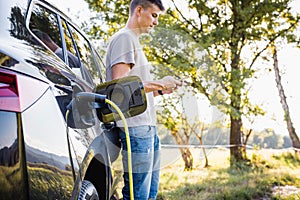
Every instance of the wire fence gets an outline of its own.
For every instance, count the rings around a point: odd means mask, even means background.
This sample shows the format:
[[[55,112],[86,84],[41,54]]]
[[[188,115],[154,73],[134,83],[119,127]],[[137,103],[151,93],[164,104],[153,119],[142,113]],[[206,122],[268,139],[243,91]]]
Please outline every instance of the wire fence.
[[[242,146],[244,145],[200,145],[194,144],[196,145],[191,144],[187,145],[171,144],[161,144],[161,147],[164,148],[203,148],[207,149],[222,148],[228,148],[233,147]],[[249,149],[254,149],[254,147],[249,145],[246,145],[246,148]]]
[[[196,148],[213,149],[223,148],[225,149],[233,147],[238,147],[236,146],[244,147],[244,145],[208,145],[190,144],[186,145],[174,144],[161,144],[161,147],[167,149],[185,148],[193,148],[198,149]],[[288,148],[280,148],[280,150],[290,150],[299,151],[300,153],[300,148],[290,147]],[[255,149],[255,147],[250,145],[246,145],[246,149]]]

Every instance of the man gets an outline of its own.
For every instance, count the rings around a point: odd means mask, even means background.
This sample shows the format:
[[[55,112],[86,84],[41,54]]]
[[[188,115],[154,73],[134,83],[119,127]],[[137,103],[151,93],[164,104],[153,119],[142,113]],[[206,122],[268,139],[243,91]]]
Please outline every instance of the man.
[[[150,74],[150,65],[145,55],[139,42],[139,35],[149,33],[158,23],[158,16],[165,10],[162,4],[161,0],[132,0],[130,4],[130,15],[125,28],[116,33],[111,39],[110,43],[107,50],[106,61],[106,67],[107,69],[106,76],[107,81],[133,75],[140,77],[143,82],[147,98],[147,108],[145,112],[139,115],[127,119],[131,143],[132,156],[134,200],[139,200],[156,199],[159,183],[159,157],[160,143],[156,131],[156,113],[154,103],[154,96],[158,95],[158,90],[160,94],[170,94],[172,90],[181,85],[181,82],[170,76],[165,77],[160,80],[153,81]],[[130,198],[129,189],[129,180],[127,166],[126,140],[124,130],[122,130],[123,123],[117,122],[117,126],[121,127],[120,136],[123,148],[122,153],[123,158],[124,176],[123,199],[126,200]]]

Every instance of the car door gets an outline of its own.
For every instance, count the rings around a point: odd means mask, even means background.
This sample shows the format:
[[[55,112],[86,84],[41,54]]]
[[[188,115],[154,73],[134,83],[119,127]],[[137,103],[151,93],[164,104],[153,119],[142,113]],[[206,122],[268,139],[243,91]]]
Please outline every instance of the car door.
[[[31,16],[29,22],[29,28],[40,43],[51,51],[69,67],[75,75],[74,79],[72,83],[72,88],[65,88],[55,87],[63,90],[62,94],[57,94],[56,98],[60,107],[63,116],[66,118],[66,106],[74,95],[79,91],[91,92],[96,85],[102,83],[104,79],[103,75],[104,67],[103,62],[90,42],[76,27],[70,20],[57,10],[50,6],[42,2],[38,2],[32,6]],[[94,184],[98,191],[99,195],[102,199],[108,199],[110,183],[110,172],[107,151],[105,141],[100,127],[100,123],[95,113],[91,111],[92,119],[91,127],[79,124],[75,120],[71,121],[67,120],[66,122],[69,127],[67,135],[69,144],[70,155],[72,156],[71,163],[71,167],[73,171],[74,182],[76,179],[75,189],[83,179],[88,179]]]
[[[61,111],[61,115],[56,117],[66,118],[66,107],[76,92],[84,91],[91,92],[96,83],[95,80],[99,83],[101,81],[100,72],[97,65],[95,65],[93,56],[88,43],[81,35],[77,34],[78,38],[74,38],[71,34],[70,29],[67,24],[67,20],[63,19],[51,6],[38,1],[31,5],[31,6],[28,26],[36,41],[51,51],[60,59],[75,73],[74,76],[71,87],[60,84],[55,84],[55,97]],[[100,126],[96,127],[76,128],[74,124],[73,125],[67,124],[69,126],[74,128],[68,128],[68,133],[66,131],[66,127],[55,124],[53,127],[60,127],[59,130],[53,130],[56,132],[51,135],[45,136],[33,136],[38,138],[40,144],[50,151],[52,143],[49,143],[49,137],[54,137],[61,142],[68,143],[68,151],[72,158],[69,163],[69,169],[73,169],[73,181],[75,181],[80,166],[89,146],[95,137],[100,134]],[[52,155],[52,160],[59,160],[56,156]],[[29,134],[27,143],[30,143],[31,136]],[[81,45],[76,46],[76,42],[84,45]],[[63,191],[63,187],[59,190]],[[33,180],[31,185],[34,185]],[[60,146],[64,146],[62,143]],[[65,138],[67,134],[67,139]]]

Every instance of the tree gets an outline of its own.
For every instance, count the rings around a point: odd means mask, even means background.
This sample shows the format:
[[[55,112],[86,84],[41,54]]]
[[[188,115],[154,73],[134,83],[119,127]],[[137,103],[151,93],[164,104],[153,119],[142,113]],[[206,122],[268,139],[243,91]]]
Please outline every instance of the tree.
[[[199,0],[191,0],[179,1],[171,0],[172,4],[160,21],[161,32],[155,31],[153,35],[149,40],[155,39],[160,44],[147,48],[149,59],[154,60],[158,63],[162,63],[167,67],[156,69],[157,74],[171,73],[186,76],[196,91],[202,93],[208,98],[212,105],[218,106],[221,111],[227,114],[230,120],[230,149],[231,161],[240,161],[244,160],[241,140],[242,136],[243,118],[252,114],[257,115],[263,113],[259,106],[252,105],[248,97],[248,80],[254,77],[255,71],[253,66],[273,41],[294,30],[299,23],[299,16],[292,16],[289,5],[290,0],[217,0],[213,1]],[[90,30],[90,34],[97,36],[105,34],[109,35],[119,29],[127,21],[129,0],[118,1],[110,0],[99,1],[93,0],[86,0],[92,9],[99,12],[102,20],[102,27],[107,27],[106,31],[97,26],[93,26]],[[204,47],[213,63],[209,62],[206,58],[197,59]],[[189,12],[184,12],[185,5]],[[178,3],[182,4],[179,9]]]
[[[272,41],[293,29],[299,23],[299,18],[294,18],[289,11],[288,1],[240,1],[236,0],[222,1],[214,1],[214,3],[208,3],[205,1],[188,1],[190,9],[196,11],[198,18],[192,19],[188,19],[173,1],[176,10],[168,13],[173,17],[177,19],[182,29],[192,36],[196,42],[201,43],[208,51],[210,56],[215,62],[215,70],[212,70],[218,73],[214,79],[222,95],[220,95],[221,99],[217,99],[220,109],[229,115],[230,119],[230,153],[234,160],[243,160],[241,145],[242,116],[247,116],[252,113],[258,114],[262,111],[255,105],[251,105],[247,95],[247,80],[254,76],[254,72],[253,65],[268,47]],[[205,80],[200,81],[201,77],[195,77],[194,86],[200,91],[205,90],[204,92],[211,101],[213,100],[213,94],[206,90],[208,83],[205,87]],[[252,47],[252,51],[248,52],[247,58],[241,56],[247,51],[246,47]],[[264,45],[260,45],[262,41],[264,41]]]
[[[206,151],[204,147],[203,146],[203,133],[205,129],[205,127],[204,123],[201,123],[200,121],[194,125],[202,127],[200,129],[199,127],[200,133],[198,133],[195,129],[195,128],[192,129],[194,133],[198,139],[202,150],[205,158],[205,163],[204,167],[206,168],[209,167],[208,159]]]
[[[281,76],[279,70],[278,62],[277,51],[276,46],[273,46],[273,61],[274,61],[273,65],[275,74],[276,86],[277,86],[280,98],[280,100],[284,113],[284,118],[287,124],[287,128],[292,142],[292,146],[295,148],[295,152],[300,152],[300,143],[299,138],[293,125],[292,120],[290,114],[289,108],[287,102],[285,93],[281,81]]]
[[[88,34],[94,38],[102,40],[107,40],[110,36],[121,28],[124,27],[127,21],[129,12],[129,6],[130,0],[104,0],[100,1],[96,0],[85,0],[88,4],[90,9],[95,12],[89,23],[83,24],[83,27]]]
[[[267,128],[259,132],[257,132],[253,131],[252,136],[249,137],[249,142],[254,146],[257,148],[269,148],[276,149],[287,148],[291,147],[291,143],[289,138],[288,136],[284,136],[280,134],[276,134],[274,130],[270,128]]]
[[[162,111],[158,111],[158,123],[162,124],[168,129],[175,140],[176,144],[179,145],[188,145],[193,132],[194,132],[194,125],[190,125],[190,122],[187,120],[187,116],[185,114],[181,114],[185,112],[179,107],[175,105],[181,105],[179,101],[181,100],[178,100],[177,104],[172,101],[172,98],[163,98],[164,104],[165,105]],[[185,164],[184,169],[185,170],[192,170],[194,161],[193,156],[189,148],[180,146],[179,148],[181,155],[182,158]],[[178,98],[182,100],[182,95],[181,98]]]

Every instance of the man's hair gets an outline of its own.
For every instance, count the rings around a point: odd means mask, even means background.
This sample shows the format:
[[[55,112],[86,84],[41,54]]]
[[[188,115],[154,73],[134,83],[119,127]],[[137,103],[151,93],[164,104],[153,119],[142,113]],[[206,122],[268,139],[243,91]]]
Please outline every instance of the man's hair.
[[[162,11],[166,10],[165,9],[161,1],[162,0],[132,0],[130,4],[130,13],[132,14],[134,11],[136,7],[140,5],[141,6],[145,9],[149,8],[150,7],[154,4],[154,5],[158,6],[158,8]]]

